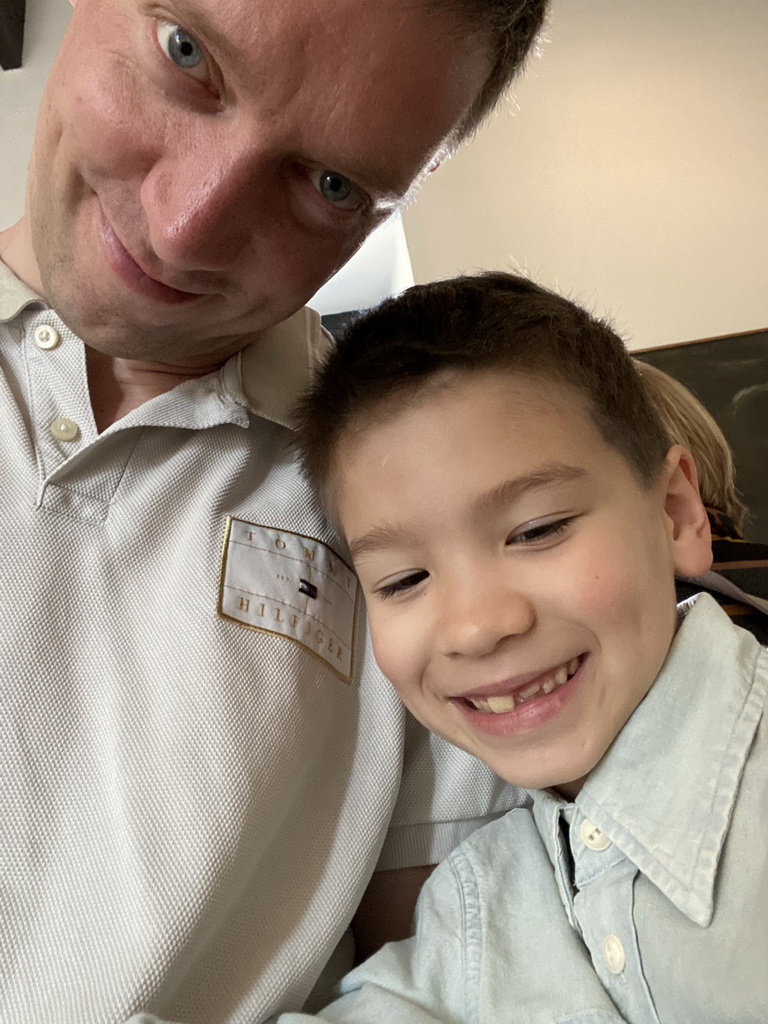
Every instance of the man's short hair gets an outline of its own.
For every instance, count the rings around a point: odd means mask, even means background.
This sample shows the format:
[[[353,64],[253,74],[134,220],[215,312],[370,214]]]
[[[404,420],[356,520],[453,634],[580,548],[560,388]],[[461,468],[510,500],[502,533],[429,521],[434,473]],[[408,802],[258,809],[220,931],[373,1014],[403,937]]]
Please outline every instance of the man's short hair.
[[[491,271],[413,287],[350,323],[297,409],[298,446],[306,473],[332,516],[334,507],[329,492],[340,441],[369,424],[380,421],[421,396],[428,387],[444,383],[452,373],[495,371],[527,374],[561,384],[582,400],[604,440],[620,452],[644,486],[653,483],[672,443],[646,393],[636,367],[620,337],[607,324],[573,302],[519,275]]]
[[[456,127],[449,141],[456,145],[469,135],[495,106],[516,75],[522,68],[544,24],[549,0],[426,0],[427,5],[437,11],[448,9],[454,11],[463,20],[476,26],[480,37],[486,39],[491,59],[491,70],[483,88],[464,118]]]

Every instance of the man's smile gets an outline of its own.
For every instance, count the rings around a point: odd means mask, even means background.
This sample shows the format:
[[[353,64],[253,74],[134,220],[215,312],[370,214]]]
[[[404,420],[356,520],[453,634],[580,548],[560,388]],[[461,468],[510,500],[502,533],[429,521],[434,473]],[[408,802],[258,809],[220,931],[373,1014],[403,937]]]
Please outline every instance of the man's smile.
[[[99,232],[103,245],[108,264],[117,277],[134,292],[153,301],[171,305],[191,302],[201,298],[201,293],[182,290],[171,286],[148,274],[131,254],[123,245],[102,212],[99,221]]]

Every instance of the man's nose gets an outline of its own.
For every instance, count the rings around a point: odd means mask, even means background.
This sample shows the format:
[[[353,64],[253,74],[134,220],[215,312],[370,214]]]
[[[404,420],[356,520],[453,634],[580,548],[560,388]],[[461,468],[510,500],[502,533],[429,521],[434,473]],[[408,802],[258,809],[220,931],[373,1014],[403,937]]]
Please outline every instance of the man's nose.
[[[451,657],[480,657],[492,653],[505,639],[526,634],[535,624],[535,609],[533,600],[521,589],[505,581],[494,584],[480,580],[475,580],[462,584],[457,582],[442,596],[440,604],[438,645],[441,654]]]
[[[142,184],[141,199],[149,229],[149,241],[156,255],[171,267],[189,271],[222,271],[233,265],[252,244],[259,219],[269,208],[269,192],[274,186],[274,175],[266,158],[250,148],[218,147],[210,143],[205,149],[183,151],[163,158],[154,165]]]

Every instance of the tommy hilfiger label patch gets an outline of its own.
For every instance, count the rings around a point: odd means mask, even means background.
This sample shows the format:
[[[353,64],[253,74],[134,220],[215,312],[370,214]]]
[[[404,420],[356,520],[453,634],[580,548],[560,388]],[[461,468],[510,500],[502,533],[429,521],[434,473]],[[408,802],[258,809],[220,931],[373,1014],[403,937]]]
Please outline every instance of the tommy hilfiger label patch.
[[[298,534],[259,525],[230,517],[227,521],[218,610],[220,616],[261,632],[287,637],[317,657],[346,682],[351,681],[353,648],[358,602],[358,582],[351,568],[323,542]]]

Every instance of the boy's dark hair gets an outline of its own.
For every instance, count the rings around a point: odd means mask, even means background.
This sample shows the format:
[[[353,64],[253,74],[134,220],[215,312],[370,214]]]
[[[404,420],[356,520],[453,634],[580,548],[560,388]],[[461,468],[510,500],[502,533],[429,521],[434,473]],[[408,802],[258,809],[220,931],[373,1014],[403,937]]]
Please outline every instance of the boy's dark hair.
[[[324,499],[340,438],[375,418],[388,416],[404,403],[416,399],[424,386],[455,371],[486,372],[493,369],[526,372],[564,385],[585,401],[595,423],[606,442],[621,452],[641,482],[649,486],[656,478],[671,442],[645,391],[637,370],[620,337],[605,323],[572,302],[522,277],[498,271],[416,286],[350,323],[297,409],[298,444],[306,474]]]

